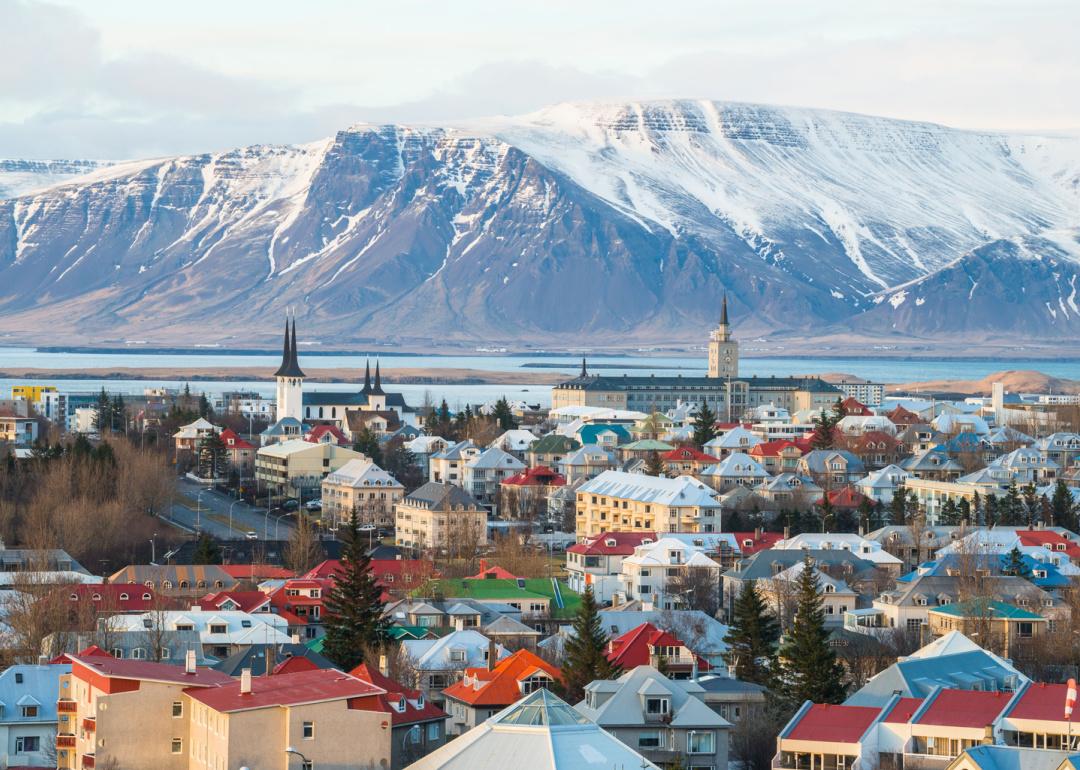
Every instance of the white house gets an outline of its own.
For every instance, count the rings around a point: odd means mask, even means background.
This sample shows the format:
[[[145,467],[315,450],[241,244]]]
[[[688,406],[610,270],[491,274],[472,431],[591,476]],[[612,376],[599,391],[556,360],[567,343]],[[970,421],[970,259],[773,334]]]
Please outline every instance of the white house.
[[[661,537],[653,543],[643,543],[635,548],[633,555],[624,558],[621,567],[621,588],[616,597],[619,602],[635,600],[651,601],[654,607],[674,610],[687,608],[684,598],[673,590],[671,582],[689,569],[700,568],[706,569],[716,582],[719,595],[720,565],[705,555],[703,549],[674,538]]]

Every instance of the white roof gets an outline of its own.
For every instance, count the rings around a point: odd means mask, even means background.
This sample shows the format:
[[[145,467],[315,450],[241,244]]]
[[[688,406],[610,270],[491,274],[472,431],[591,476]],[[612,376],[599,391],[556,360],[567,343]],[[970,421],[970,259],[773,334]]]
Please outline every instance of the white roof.
[[[396,487],[401,488],[402,486],[394,477],[367,458],[350,460],[338,470],[330,474],[324,479],[324,483],[334,484],[356,488],[367,487]]]
[[[204,418],[201,417],[191,423],[183,426],[174,434],[174,438],[178,438],[182,439],[189,438],[196,438],[210,431],[220,434],[221,428],[212,424]]]
[[[580,418],[586,421],[593,420],[617,420],[636,421],[648,418],[648,414],[632,410],[622,410],[600,407],[574,405],[550,410],[549,415],[558,419],[569,419]]]
[[[473,469],[506,469],[521,470],[526,467],[517,457],[496,446],[491,446],[466,463],[467,467]]]
[[[419,454],[430,454],[439,449],[446,446],[448,442],[443,438],[439,436],[432,436],[422,435],[404,444],[411,452]]]
[[[895,424],[885,416],[879,415],[870,416],[858,415],[848,415],[841,419],[837,426],[846,434],[860,434],[871,431],[880,431],[895,435],[897,431]]]
[[[718,463],[710,466],[700,473],[704,476],[715,476],[729,478],[743,478],[747,477],[765,479],[770,477],[768,471],[759,463],[748,455],[742,452],[733,452]]]
[[[301,438],[296,438],[261,447],[257,451],[257,455],[285,458],[291,455],[305,451],[313,450],[317,453],[321,453],[328,447],[333,445],[327,444],[309,442]],[[362,456],[359,452],[355,454]]]
[[[865,560],[880,565],[897,565],[902,564],[901,560],[883,549],[880,543],[852,533],[803,533],[777,541],[772,547],[778,550],[794,550],[798,549],[821,550],[846,550]]]
[[[656,541],[635,547],[634,553],[623,560],[623,565],[632,564],[643,566],[659,566],[663,567],[674,566],[707,567],[719,569],[720,565],[706,556],[700,549],[681,540],[669,537],[662,537]],[[676,552],[681,555],[676,559],[671,558],[671,552]]]
[[[409,766],[408,770],[576,770],[610,770],[617,767],[626,770],[658,770],[655,765],[545,689],[538,689],[468,732],[441,747]]]
[[[679,506],[720,507],[710,488],[702,482],[689,476],[680,476],[673,479],[657,477],[620,471],[608,470],[582,485],[578,491],[583,493],[604,495],[669,506]]]
[[[893,480],[902,481],[910,478],[911,474],[893,463],[883,468],[871,472],[857,482],[857,486],[864,488],[894,488],[898,485]]]
[[[432,670],[463,669],[467,667],[478,667],[486,665],[485,654],[488,649],[489,639],[478,631],[470,630],[459,630],[435,640],[406,640],[402,642],[415,667],[420,670]],[[498,645],[497,657],[501,659],[511,654],[503,647]],[[452,660],[452,651],[464,651],[464,660]]]
[[[215,610],[198,610],[154,612],[125,615],[114,615],[110,621],[111,631],[140,631],[156,627],[172,631],[179,625],[191,625],[200,638],[201,644],[241,645],[260,644],[286,644],[291,642],[287,620],[273,613],[251,613],[236,611]],[[226,627],[224,633],[211,633],[211,626],[222,625]]]
[[[502,447],[512,451],[523,451],[528,449],[538,438],[531,432],[524,429],[511,429],[506,431],[493,441],[490,446]]]
[[[742,447],[749,448],[763,442],[762,438],[756,434],[740,426],[736,426],[727,431],[722,435],[715,438],[705,443],[703,448],[707,452],[711,449],[730,449]]]

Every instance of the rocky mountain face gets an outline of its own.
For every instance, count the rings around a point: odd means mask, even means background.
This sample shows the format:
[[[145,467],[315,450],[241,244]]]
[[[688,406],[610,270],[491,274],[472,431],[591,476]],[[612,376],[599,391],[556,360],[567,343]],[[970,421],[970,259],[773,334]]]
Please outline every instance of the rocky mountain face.
[[[271,339],[287,306],[328,345],[451,340],[565,345],[703,341],[726,291],[738,334],[845,332],[878,336],[1013,335],[1074,336],[1080,326],[1073,284],[1080,266],[1080,141],[1070,137],[1032,137],[966,132],[925,124],[822,111],[690,101],[615,105],[562,105],[530,115],[444,128],[357,125],[326,141],[300,146],[255,146],[224,153],[115,164],[41,191],[0,201],[0,328],[34,339],[256,342]]]
[[[85,160],[34,160],[0,159],[0,199],[17,197],[42,188],[48,187],[90,172],[107,164],[101,161]]]

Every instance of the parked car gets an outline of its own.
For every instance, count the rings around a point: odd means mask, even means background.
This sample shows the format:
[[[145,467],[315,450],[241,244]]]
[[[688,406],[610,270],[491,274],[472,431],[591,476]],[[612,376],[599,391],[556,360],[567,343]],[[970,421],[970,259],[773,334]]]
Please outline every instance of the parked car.
[[[258,540],[258,533],[255,531],[247,531],[245,534],[245,538],[249,540]]]
[[[288,499],[281,505],[281,509],[285,511],[294,511],[298,509],[300,504],[296,499]]]
[[[309,501],[305,504],[305,508],[310,511],[320,511],[322,508],[322,504],[321,499],[317,499]]]

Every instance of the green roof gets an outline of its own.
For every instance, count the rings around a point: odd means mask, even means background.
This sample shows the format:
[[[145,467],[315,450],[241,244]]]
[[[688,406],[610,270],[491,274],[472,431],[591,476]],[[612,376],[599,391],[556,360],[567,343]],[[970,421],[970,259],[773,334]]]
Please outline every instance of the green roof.
[[[305,645],[310,650],[321,654],[323,651],[325,635],[312,640]]]
[[[404,625],[394,625],[388,629],[388,633],[391,638],[398,641],[405,639],[423,639],[430,635],[430,629],[422,626]]]
[[[674,446],[665,442],[653,439],[643,439],[621,446],[620,450],[639,451],[652,451],[665,452],[673,450]]]
[[[1036,613],[999,601],[972,600],[965,602],[961,602],[935,607],[928,611],[955,617],[970,617],[988,612],[993,619],[1042,621],[1046,619]]]
[[[567,452],[580,448],[581,444],[577,439],[559,434],[551,434],[541,438],[540,440],[533,444],[529,450],[530,453],[539,454],[563,452]]]
[[[563,608],[557,607],[552,580],[542,578],[521,580],[524,587],[520,587],[516,579],[445,579],[429,581],[413,593],[416,597],[437,595],[446,600],[458,598],[466,598],[484,601],[500,601],[504,602],[535,598],[542,598],[548,600],[552,616],[556,618],[565,618],[575,615],[580,604],[580,595],[568,588],[564,582],[559,581],[559,591],[563,601]]]

